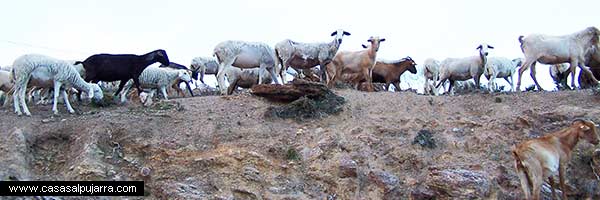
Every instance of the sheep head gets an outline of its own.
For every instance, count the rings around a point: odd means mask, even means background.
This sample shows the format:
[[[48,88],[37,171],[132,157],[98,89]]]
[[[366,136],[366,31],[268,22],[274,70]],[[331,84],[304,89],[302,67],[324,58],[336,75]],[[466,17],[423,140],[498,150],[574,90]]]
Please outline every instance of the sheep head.
[[[578,131],[578,137],[585,140],[594,145],[598,145],[600,142],[596,129],[596,125],[594,122],[587,120],[579,119],[577,119],[573,121],[571,126],[576,128]]]
[[[370,47],[376,51],[374,52],[377,52],[379,48],[380,42],[386,41],[385,40],[385,38],[380,38],[376,36],[372,36],[367,40],[370,44],[371,43]]]
[[[407,70],[413,74],[416,74],[417,72],[416,65],[417,65],[415,61],[409,56],[408,55],[405,59],[404,57],[405,62],[409,62],[409,67],[408,65]]]
[[[339,29],[337,30],[332,33],[331,32],[331,36],[335,36],[335,39],[333,40],[337,41],[338,44],[341,44],[342,43],[342,39],[344,35],[348,36],[352,35],[350,33],[343,30],[343,29]]]
[[[164,65],[168,66],[170,63],[169,59],[165,50],[161,49],[157,49],[159,50],[156,50],[151,53],[153,55],[151,56],[150,56],[153,61],[158,62]]]
[[[178,73],[178,75],[179,79],[180,79],[186,82],[191,82],[191,78],[190,73],[186,70],[180,70]]]
[[[103,99],[103,92],[99,86],[98,84],[92,83],[90,84],[89,85],[90,89],[88,93],[89,98],[95,101],[96,102],[98,102]]]

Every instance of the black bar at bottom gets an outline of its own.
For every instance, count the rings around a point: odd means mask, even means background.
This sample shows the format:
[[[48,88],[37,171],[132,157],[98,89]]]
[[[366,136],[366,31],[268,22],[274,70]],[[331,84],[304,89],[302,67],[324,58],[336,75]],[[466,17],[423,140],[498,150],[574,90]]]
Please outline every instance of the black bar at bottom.
[[[0,181],[0,196],[144,196],[144,181]]]

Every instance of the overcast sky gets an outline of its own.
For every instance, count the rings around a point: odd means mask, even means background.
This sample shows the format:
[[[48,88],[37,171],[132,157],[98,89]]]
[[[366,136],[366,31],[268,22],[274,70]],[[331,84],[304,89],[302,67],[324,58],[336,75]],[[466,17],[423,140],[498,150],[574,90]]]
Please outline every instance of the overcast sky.
[[[331,41],[330,33],[340,27],[353,34],[344,38],[341,50],[358,50],[370,35],[386,38],[379,51],[379,58],[394,59],[410,56],[420,64],[429,57],[441,60],[448,57],[463,57],[477,54],[475,49],[482,41],[496,47],[489,56],[501,56],[510,58],[523,57],[516,37],[533,33],[560,35],[572,33],[590,26],[600,26],[600,1],[590,0],[540,0],[533,1],[511,0],[490,1],[444,0],[395,1],[374,0],[368,1],[340,0],[266,1],[225,0],[213,1],[143,0],[103,0],[99,1],[85,0],[56,0],[48,1],[20,0],[4,2],[0,10],[0,22],[3,26],[0,32],[0,66],[10,65],[18,56],[29,53],[39,53],[63,59],[82,60],[95,53],[128,53],[141,54],[160,48],[165,49],[171,61],[188,65],[195,56],[210,56],[216,43],[226,40],[262,41],[272,45],[287,38],[303,42]],[[538,66],[538,77],[547,75],[548,67]],[[526,76],[524,85],[531,83],[530,78]],[[552,84],[547,79],[543,85]]]

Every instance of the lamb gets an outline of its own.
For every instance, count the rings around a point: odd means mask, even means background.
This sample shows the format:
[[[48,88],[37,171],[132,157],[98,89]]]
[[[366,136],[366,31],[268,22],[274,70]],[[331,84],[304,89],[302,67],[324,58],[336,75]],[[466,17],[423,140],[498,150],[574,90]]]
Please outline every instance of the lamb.
[[[437,81],[439,80],[439,72],[440,62],[432,58],[429,58],[424,61],[423,67],[424,71],[424,77],[425,81],[424,86],[424,94],[433,94],[437,96],[440,90],[434,89]],[[433,82],[432,84],[430,81],[431,79]]]
[[[139,82],[138,78],[145,68],[154,63],[158,62],[164,65],[169,65],[169,60],[165,50],[159,49],[143,55],[125,54],[96,54],[89,57],[85,60],[75,62],[75,64],[83,64],[86,72],[85,81],[89,81],[93,83],[97,83],[100,81],[110,82],[119,80],[121,81],[119,87],[115,93],[115,97],[119,94],[128,80],[133,79],[134,84],[138,90],[138,93],[141,93],[141,89],[139,86]]]
[[[185,94],[181,88],[179,87],[181,83],[185,83],[188,90],[192,97],[194,97],[193,91],[192,90],[189,84],[190,83],[180,79],[179,80],[175,82],[172,86],[172,88],[176,90],[178,94],[184,97],[185,97]],[[168,65],[162,65],[162,64],[158,67],[164,68],[166,67],[167,68],[183,70],[189,71],[190,70],[186,67],[182,65],[173,62],[169,62],[171,63],[167,66]],[[192,74],[194,73],[193,71]],[[197,73],[196,76],[197,78]]]
[[[274,50],[265,43],[256,42],[234,41],[230,40],[219,43],[214,49],[214,53],[220,65],[217,74],[217,80],[222,94],[224,94],[226,89],[224,87],[224,70],[229,67],[236,67],[245,69],[250,68],[259,68],[262,70],[268,70],[272,78],[278,85],[279,83],[276,77],[276,71],[278,71],[277,59]],[[263,75],[259,74],[259,79],[257,83],[265,80]]]
[[[455,81],[464,81],[472,78],[475,82],[475,85],[480,86],[480,78],[484,71],[487,61],[487,57],[489,49],[494,49],[494,47],[487,44],[482,44],[475,48],[479,50],[478,55],[469,57],[459,58],[448,58],[444,60],[441,64],[440,69],[440,81],[436,87],[437,90],[446,80],[450,80],[450,85],[448,91],[452,95],[454,95],[452,88],[454,85]]]
[[[543,64],[550,64],[569,63],[572,77],[571,86],[575,88],[575,67],[578,66],[581,68],[582,72],[592,76],[593,82],[597,84],[597,79],[593,77],[591,71],[584,67],[587,55],[598,43],[600,32],[596,27],[589,27],[585,29],[571,34],[559,36],[552,36],[540,34],[532,34],[526,37],[522,36],[518,37],[521,48],[525,57],[523,65],[519,70],[519,76],[517,84],[517,90],[520,90],[521,80],[523,72],[531,67],[530,74],[538,90],[543,90],[541,86],[539,85],[535,76],[535,63],[539,62]]]
[[[168,97],[166,90],[167,87],[172,85],[179,80],[186,82],[192,81],[188,71],[184,70],[168,68],[152,67],[148,67],[140,74],[139,79],[140,87],[150,89],[159,89],[162,94],[167,101]],[[123,89],[121,96],[121,102],[124,103],[126,102],[126,95],[132,84],[130,80]]]
[[[16,59],[13,64],[13,69],[11,75],[15,81],[14,91],[13,96],[15,113],[20,116],[24,113],[28,116],[32,116],[29,111],[25,102],[25,96],[28,83],[34,85],[43,85],[47,82],[52,81],[54,88],[54,97],[52,110],[54,114],[58,114],[57,104],[58,100],[59,92],[63,93],[64,100],[68,110],[71,114],[75,112],[70,104],[65,90],[61,90],[62,85],[71,86],[78,90],[84,91],[88,91],[89,98],[91,98],[95,101],[100,101],[103,97],[103,93],[99,86],[95,84],[86,83],[80,76],[72,64],[65,61],[56,59],[51,57],[37,54],[26,54]],[[24,109],[21,113],[20,105]]]
[[[381,42],[385,41],[385,38],[373,37],[372,35],[367,41],[371,43],[368,49],[352,52],[343,51],[338,53],[333,59],[331,63],[328,64],[326,68],[327,72],[327,83],[328,87],[332,87],[336,80],[344,74],[353,75],[355,78],[346,81],[352,82],[355,86],[357,90],[362,80],[367,80],[367,91],[374,91],[372,83],[372,73],[375,63],[378,50]]]
[[[510,60],[510,59],[502,57],[489,57],[484,70],[484,75],[488,80],[488,89],[492,92],[498,89],[496,78],[504,78],[511,86],[511,91],[514,91],[514,77],[516,69],[522,64],[522,59],[518,58]]]
[[[564,89],[569,87],[567,83],[568,76],[571,72],[570,73],[570,68],[566,63],[563,63],[559,64],[555,64],[550,66],[549,69],[549,73],[553,80],[556,86],[559,90]]]
[[[520,180],[522,189],[526,199],[540,199],[540,190],[544,180],[547,178],[551,188],[554,199],[558,199],[555,192],[555,183],[552,176],[558,172],[560,184],[560,188],[562,192],[562,199],[567,199],[565,184],[565,178],[566,168],[571,158],[571,152],[581,138],[597,146],[599,142],[595,123],[588,120],[577,119],[572,122],[570,126],[564,129],[542,137],[526,141],[513,148],[512,153],[515,160],[515,166],[517,174]]]
[[[9,95],[12,89],[13,89],[14,83],[11,77],[10,76],[11,73],[8,71],[0,70],[0,90],[3,94],[3,96],[5,96],[3,107],[8,105],[9,99]]]
[[[321,81],[326,81],[324,70],[325,66],[332,61],[338,50],[342,42],[343,35],[350,36],[351,34],[339,28],[330,35],[335,37],[330,43],[304,43],[293,41],[289,39],[286,39],[280,42],[275,45],[275,51],[278,61],[282,66],[281,77],[285,77],[284,74],[289,66],[297,70],[309,69],[319,65],[321,68]],[[283,83],[287,82],[284,78]]]
[[[197,57],[192,60],[192,62],[190,68],[191,68],[193,72],[192,74],[192,78],[198,80],[198,71],[200,71],[200,79],[199,79],[204,85],[205,83],[203,79],[206,74],[209,74],[216,75],[218,71],[219,64],[215,58],[213,57]]]
[[[266,75],[267,71],[265,70],[261,70],[257,68],[250,69],[246,69],[242,70],[242,69],[232,67],[225,70],[224,72],[227,77],[229,81],[229,85],[227,91],[227,95],[231,95],[238,86],[244,88],[250,88],[255,85],[256,85],[261,73],[266,79],[262,81],[261,84],[269,84],[272,80]]]

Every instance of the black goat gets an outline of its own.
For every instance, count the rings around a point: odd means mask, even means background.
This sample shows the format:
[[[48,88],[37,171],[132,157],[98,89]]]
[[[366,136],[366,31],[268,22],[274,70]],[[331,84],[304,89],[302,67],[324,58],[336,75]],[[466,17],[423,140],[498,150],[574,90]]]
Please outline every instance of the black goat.
[[[169,60],[165,50],[159,49],[143,55],[125,54],[96,54],[89,57],[85,60],[76,62],[73,64],[83,64],[85,71],[85,81],[95,83],[102,81],[111,82],[120,80],[119,88],[115,93],[115,97],[119,95],[125,84],[129,79],[133,79],[134,85],[138,90],[138,94],[142,92],[139,83],[139,77],[143,70],[152,64],[158,62],[165,65],[169,65]]]
[[[181,83],[185,83],[188,90],[192,97],[194,96],[193,92],[188,82],[186,82],[182,80],[179,80],[173,84],[172,87],[174,89],[179,93],[177,94],[183,94],[183,96],[185,96],[184,92],[179,88],[179,86]],[[189,70],[186,66],[172,62],[170,62],[169,65],[166,65],[162,64],[158,67],[168,68],[177,69]],[[196,73],[197,75],[197,72]]]

